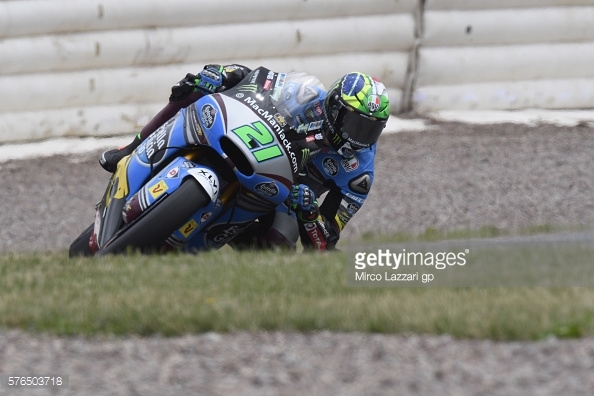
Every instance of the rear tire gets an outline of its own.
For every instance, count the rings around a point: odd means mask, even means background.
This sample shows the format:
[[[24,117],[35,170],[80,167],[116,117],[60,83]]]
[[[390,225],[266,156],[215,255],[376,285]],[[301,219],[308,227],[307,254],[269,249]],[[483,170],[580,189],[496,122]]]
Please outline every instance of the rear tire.
[[[94,224],[91,224],[86,230],[82,232],[80,236],[72,242],[70,246],[69,253],[69,257],[71,258],[79,256],[92,256],[93,253],[89,245],[89,241],[94,229]]]
[[[157,205],[133,224],[120,236],[94,255],[98,256],[125,252],[129,249],[139,249],[144,252],[159,249],[167,238],[183,225],[193,215],[209,203],[211,199],[200,184],[194,178],[187,178],[176,191],[162,199]]]

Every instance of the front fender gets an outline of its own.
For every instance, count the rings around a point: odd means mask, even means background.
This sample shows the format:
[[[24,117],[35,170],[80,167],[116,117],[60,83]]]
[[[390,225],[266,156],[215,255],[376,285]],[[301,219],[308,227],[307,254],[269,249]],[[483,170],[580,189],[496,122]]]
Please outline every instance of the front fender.
[[[202,167],[198,167],[194,168],[188,169],[187,173],[196,179],[199,184],[203,187],[206,192],[210,197],[212,202],[216,201],[218,197],[220,189],[220,185],[219,180],[217,176],[213,171],[208,168]]]

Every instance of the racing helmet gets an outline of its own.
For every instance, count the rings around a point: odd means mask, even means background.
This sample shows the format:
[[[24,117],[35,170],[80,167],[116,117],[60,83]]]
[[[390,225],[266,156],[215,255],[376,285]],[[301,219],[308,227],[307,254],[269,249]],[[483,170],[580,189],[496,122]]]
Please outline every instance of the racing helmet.
[[[369,147],[376,143],[387,122],[390,113],[388,96],[385,86],[377,79],[365,74],[357,72],[351,72],[334,82],[328,91],[325,101],[326,116],[325,123],[326,135],[333,148],[343,157],[352,157],[356,152]]]

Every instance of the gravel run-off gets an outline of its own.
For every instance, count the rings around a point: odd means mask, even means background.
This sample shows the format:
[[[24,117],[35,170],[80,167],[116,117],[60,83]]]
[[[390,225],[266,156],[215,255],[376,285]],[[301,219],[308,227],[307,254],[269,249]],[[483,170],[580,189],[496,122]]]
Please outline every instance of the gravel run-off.
[[[0,333],[0,373],[7,375],[68,374],[69,389],[22,389],[13,394],[56,395],[294,395],[301,394],[324,395],[594,395],[594,339],[560,340],[552,338],[536,342],[496,342],[484,340],[455,340],[448,336],[317,333],[261,333],[199,334],[176,338],[62,338],[11,330]],[[380,138],[373,188],[368,200],[344,231],[344,238],[356,238],[365,233],[423,233],[430,227],[439,230],[478,229],[485,226],[515,231],[529,226],[590,227],[594,221],[594,129],[584,126],[560,127],[548,124],[532,126],[510,124],[478,125],[434,122],[427,131],[391,133]],[[93,221],[93,205],[100,199],[109,176],[97,164],[98,152],[0,162],[0,209],[0,248],[1,252],[65,251],[75,236]],[[0,387],[0,395],[12,394],[4,387]]]

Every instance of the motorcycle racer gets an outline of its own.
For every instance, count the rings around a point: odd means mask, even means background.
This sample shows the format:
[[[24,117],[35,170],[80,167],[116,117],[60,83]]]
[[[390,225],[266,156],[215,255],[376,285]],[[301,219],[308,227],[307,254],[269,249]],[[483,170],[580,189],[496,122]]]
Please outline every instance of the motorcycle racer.
[[[299,171],[293,190],[286,202],[273,212],[261,217],[232,241],[231,245],[237,248],[260,248],[283,247],[295,249],[298,238],[305,249],[324,250],[334,249],[345,226],[364,203],[373,182],[376,143],[389,117],[389,102],[385,87],[379,80],[358,72],[351,72],[340,78],[326,91],[317,78],[301,73],[280,73],[270,86],[275,106],[297,134],[290,139],[291,151],[301,154],[294,159]],[[253,70],[241,65],[206,65],[198,75],[190,74],[173,86],[168,104],[148,123],[128,146],[104,152],[100,157],[100,163],[106,170],[113,172],[122,158],[130,154],[148,136],[178,111],[198,100],[201,96],[249,85],[251,79],[255,80],[260,69]],[[326,194],[321,205],[316,201],[322,194]]]

